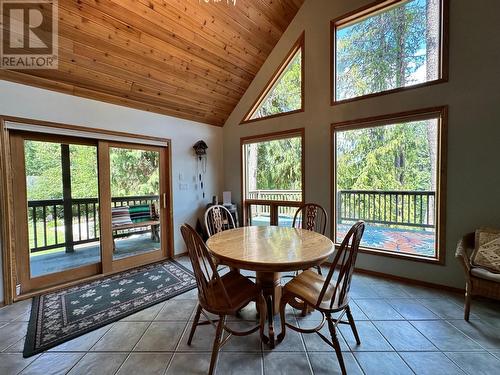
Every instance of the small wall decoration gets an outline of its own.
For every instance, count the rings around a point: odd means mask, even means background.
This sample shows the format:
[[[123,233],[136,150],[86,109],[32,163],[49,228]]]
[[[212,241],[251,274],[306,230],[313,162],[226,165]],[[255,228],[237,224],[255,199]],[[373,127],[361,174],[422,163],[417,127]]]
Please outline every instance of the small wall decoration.
[[[206,151],[208,148],[207,144],[202,140],[196,142],[193,148],[197,158],[197,168],[198,174],[197,179],[197,183],[199,183],[203,198],[205,198],[204,183],[204,177],[206,173],[207,167],[207,153]]]

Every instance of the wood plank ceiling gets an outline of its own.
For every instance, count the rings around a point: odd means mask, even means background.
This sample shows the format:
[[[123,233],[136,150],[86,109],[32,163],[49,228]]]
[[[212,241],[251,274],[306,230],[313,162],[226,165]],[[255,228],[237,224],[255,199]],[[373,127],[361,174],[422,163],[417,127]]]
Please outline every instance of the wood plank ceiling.
[[[279,39],[305,0],[237,0],[235,6],[223,2],[206,4],[204,0],[59,0],[59,70],[36,70],[0,71],[0,78],[99,100],[215,125],[222,126]]]

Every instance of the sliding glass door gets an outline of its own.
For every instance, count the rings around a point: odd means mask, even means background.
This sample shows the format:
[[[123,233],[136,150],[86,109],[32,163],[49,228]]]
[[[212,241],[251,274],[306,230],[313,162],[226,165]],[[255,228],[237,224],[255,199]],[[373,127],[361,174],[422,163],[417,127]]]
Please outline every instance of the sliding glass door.
[[[166,165],[166,153],[164,148],[159,147],[103,142],[101,145],[104,156],[103,164],[109,166],[107,176],[102,176],[102,201],[106,203],[111,213],[111,226],[108,219],[107,231],[111,234],[112,261],[109,267],[106,263],[105,268],[111,270],[120,270],[129,268],[134,265],[148,263],[166,257],[166,233],[167,181],[168,177],[165,173],[168,169]]]
[[[12,162],[14,206],[15,238],[16,250],[15,254],[17,283],[23,293],[37,288],[100,273],[101,253],[99,214],[97,153],[97,141],[85,140],[39,134],[15,133],[10,138]]]
[[[14,221],[15,225],[15,246],[16,284],[22,293],[62,284],[87,277],[121,270],[167,258],[167,228],[171,224],[167,211],[168,157],[165,147],[155,147],[25,132],[11,132],[10,139],[12,160]]]

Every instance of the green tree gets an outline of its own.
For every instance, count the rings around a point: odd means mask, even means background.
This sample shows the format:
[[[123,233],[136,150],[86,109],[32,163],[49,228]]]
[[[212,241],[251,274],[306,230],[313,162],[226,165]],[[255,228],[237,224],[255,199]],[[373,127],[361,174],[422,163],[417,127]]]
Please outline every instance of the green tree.
[[[111,177],[111,188],[112,196],[156,195],[159,194],[159,153],[152,151],[146,151],[122,148],[111,148],[110,153]]]
[[[349,130],[337,133],[337,182],[339,190],[431,190],[431,175],[432,171],[427,138],[427,121],[415,122],[361,129]]]
[[[110,156],[112,196],[155,195],[159,193],[159,156],[157,152],[118,148],[111,148]],[[27,190],[28,200],[63,199],[61,151],[61,144],[51,142],[25,141],[25,162],[27,181]],[[70,144],[70,167],[72,198],[98,198],[98,182],[97,147],[93,146]]]
[[[301,60],[302,56],[300,48],[297,53],[290,62],[279,78],[274,86],[269,92],[251,118],[259,118],[281,113],[293,111],[301,108],[302,88],[301,82],[302,78]]]
[[[336,99],[340,100],[391,89],[417,83],[419,79],[415,74],[426,62],[426,52],[427,45],[426,34],[427,0],[412,0],[398,6],[337,30],[336,58],[337,62],[336,93]]]
[[[258,143],[257,153],[257,189],[262,190],[300,190],[302,182],[301,159],[302,152],[301,139],[297,137]]]

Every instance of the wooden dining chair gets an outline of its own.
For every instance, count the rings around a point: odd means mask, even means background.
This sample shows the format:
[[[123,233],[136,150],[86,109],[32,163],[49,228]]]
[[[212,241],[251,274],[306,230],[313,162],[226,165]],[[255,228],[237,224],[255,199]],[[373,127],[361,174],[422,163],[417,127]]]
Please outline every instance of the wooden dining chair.
[[[236,272],[232,271],[220,276],[205,243],[191,226],[184,224],[181,228],[181,232],[187,247],[196,280],[198,291],[198,304],[188,340],[188,346],[191,344],[197,325],[213,324],[216,328],[209,371],[209,375],[213,374],[216,366],[219,350],[228,340],[232,335],[239,336],[249,335],[259,330],[261,337],[264,341],[268,340],[264,333],[264,326],[266,319],[266,303],[260,288],[250,280]],[[260,317],[259,324],[251,329],[243,332],[235,331],[225,325],[226,315],[234,315],[252,301],[256,302]],[[219,319],[215,320],[210,319],[206,312],[218,315]],[[200,322],[201,313],[205,316],[206,320]],[[223,338],[225,330],[227,336]]]
[[[278,336],[278,343],[284,339],[287,327],[302,333],[316,333],[327,343],[334,348],[343,374],[347,374],[339,342],[336,331],[338,324],[349,324],[358,345],[361,343],[349,305],[349,290],[360,243],[365,227],[365,223],[360,221],[353,225],[347,234],[339,248],[331,265],[327,276],[320,275],[311,270],[304,271],[283,286],[283,292],[280,304],[281,332]],[[293,326],[285,321],[285,309],[287,304],[297,299],[302,300],[307,305],[322,313],[322,321],[317,327],[306,329]],[[324,336],[320,331],[326,322],[328,324],[331,340]],[[338,317],[331,317],[334,313],[339,313]],[[332,280],[337,270],[336,280]],[[342,320],[345,314],[348,321]]]
[[[326,210],[321,206],[317,204],[313,203],[307,203],[300,206],[297,210],[294,216],[292,227],[296,228],[300,228],[309,230],[314,231],[323,235],[325,234],[326,229],[328,221],[328,216]],[[322,275],[321,266],[319,265],[315,267],[320,275]]]
[[[230,229],[236,228],[235,222],[233,217],[227,208],[222,205],[213,205],[208,208],[205,212],[205,216],[204,217],[206,230],[209,237],[217,233]]]

